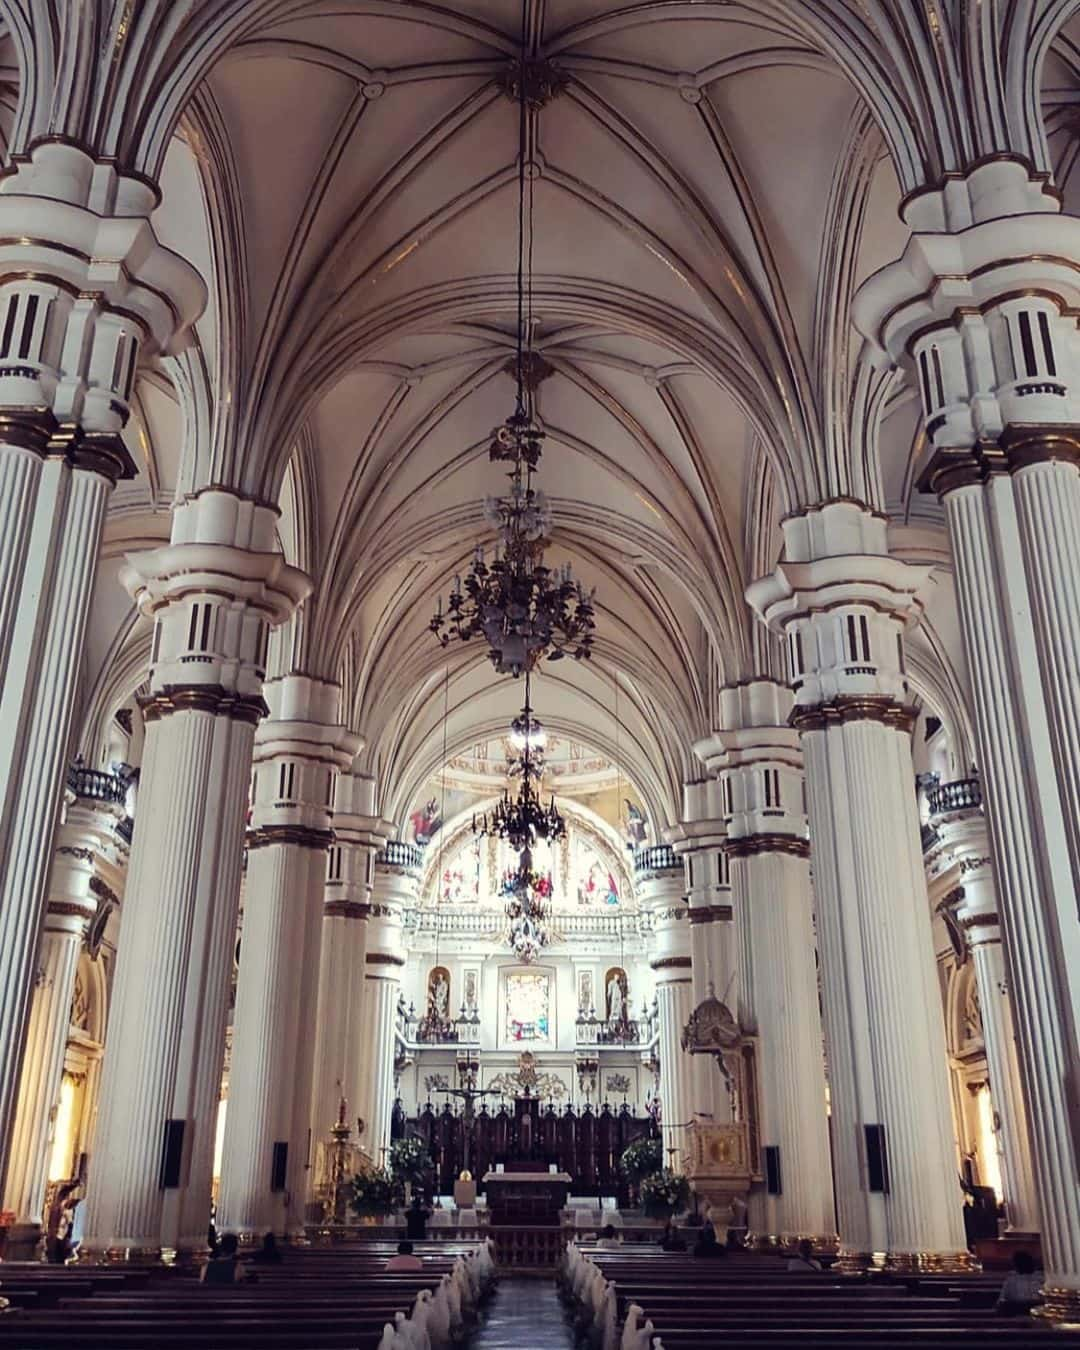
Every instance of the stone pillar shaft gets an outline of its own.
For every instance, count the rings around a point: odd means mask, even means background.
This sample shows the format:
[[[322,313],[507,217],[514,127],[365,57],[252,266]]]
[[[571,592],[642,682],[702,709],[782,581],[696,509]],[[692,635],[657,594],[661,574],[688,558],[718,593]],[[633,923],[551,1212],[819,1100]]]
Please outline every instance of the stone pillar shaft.
[[[1054,775],[1040,767],[1053,762],[1052,737],[1039,670],[1028,588],[1019,562],[1020,538],[1010,480],[996,476],[985,484],[964,483],[943,494],[955,561],[967,661],[976,702],[978,736],[1010,992],[1013,1005],[1038,1191],[1044,1263],[1050,1287],[1080,1291],[1080,1177],[1072,1100],[1077,1079],[1077,1009],[1080,993],[1080,924],[1076,915],[1073,873],[1068,863],[1068,832]]]
[[[317,998],[331,804],[334,776],[351,762],[359,742],[336,723],[339,687],[296,674],[266,685],[272,715],[256,731],[255,791],[248,841],[248,872],[233,1034],[229,1103],[226,1119],[218,1211],[221,1228],[252,1236],[269,1230],[282,1235],[303,1233],[309,1176],[314,1157],[310,1118],[316,1028],[308,1020]]]
[[[793,723],[801,734],[813,859],[833,1129],[833,1152],[842,1258],[861,1265],[875,1252],[886,1252],[893,1268],[947,1268],[967,1265],[947,1078],[944,1028],[937,982],[910,750],[908,696],[902,665],[902,632],[919,605],[915,597],[927,574],[888,557],[884,520],[849,502],[836,501],[784,521],[785,555],[774,575],[752,585],[750,602],[788,642],[797,689]]]
[[[124,929],[114,982],[95,1154],[91,1167],[85,1247],[88,1253],[154,1257],[164,1249],[201,1249],[205,1243],[228,997],[239,893],[244,825],[256,723],[265,710],[261,692],[268,627],[284,620],[309,589],[307,580],[273,551],[274,513],[216,489],[190,499],[175,511],[172,544],[129,559],[128,586],[157,622],[138,813],[125,898]]]

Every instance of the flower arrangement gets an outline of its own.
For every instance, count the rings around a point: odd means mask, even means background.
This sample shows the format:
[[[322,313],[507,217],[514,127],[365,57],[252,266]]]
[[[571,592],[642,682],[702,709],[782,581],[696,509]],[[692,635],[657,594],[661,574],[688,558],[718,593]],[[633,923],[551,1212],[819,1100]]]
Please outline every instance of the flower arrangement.
[[[353,1180],[353,1194],[350,1206],[361,1216],[386,1216],[404,1203],[404,1185],[383,1168],[374,1168],[370,1174],[357,1174]]]
[[[660,1140],[655,1138],[641,1138],[630,1144],[622,1153],[619,1164],[620,1170],[632,1186],[638,1186],[646,1177],[661,1171],[663,1167],[662,1145]]]
[[[685,1176],[665,1168],[644,1177],[640,1184],[639,1192],[642,1211],[647,1217],[667,1219],[685,1210],[688,1206],[690,1197],[689,1184]]]
[[[409,1183],[415,1186],[422,1184],[433,1166],[431,1157],[425,1144],[419,1137],[409,1136],[394,1141],[389,1148],[388,1169],[391,1176],[397,1183]]]

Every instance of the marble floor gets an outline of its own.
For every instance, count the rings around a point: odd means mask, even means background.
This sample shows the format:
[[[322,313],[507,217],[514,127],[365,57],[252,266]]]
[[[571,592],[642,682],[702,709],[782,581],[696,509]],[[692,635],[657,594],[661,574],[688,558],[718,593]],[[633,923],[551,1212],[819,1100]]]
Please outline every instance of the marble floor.
[[[573,1350],[574,1338],[568,1317],[558,1297],[553,1279],[501,1278],[494,1297],[488,1306],[479,1329],[469,1342],[469,1350]]]

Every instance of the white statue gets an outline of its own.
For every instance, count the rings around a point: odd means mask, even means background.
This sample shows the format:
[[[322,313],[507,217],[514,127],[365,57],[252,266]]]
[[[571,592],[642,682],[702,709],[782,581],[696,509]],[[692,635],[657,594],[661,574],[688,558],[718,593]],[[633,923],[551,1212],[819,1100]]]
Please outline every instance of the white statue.
[[[608,1007],[609,1011],[608,1016],[610,1022],[618,1022],[622,1020],[624,1002],[622,985],[618,975],[613,975],[609,981],[607,987]]]
[[[433,985],[432,990],[432,999],[434,1014],[439,1021],[447,1020],[448,1006],[449,986],[445,977],[440,975]]]

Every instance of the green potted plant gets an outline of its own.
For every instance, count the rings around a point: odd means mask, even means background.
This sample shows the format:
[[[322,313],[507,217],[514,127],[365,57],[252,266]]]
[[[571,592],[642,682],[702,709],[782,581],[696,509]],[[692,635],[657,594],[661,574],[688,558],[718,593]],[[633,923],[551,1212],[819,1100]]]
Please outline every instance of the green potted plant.
[[[350,1204],[353,1209],[359,1216],[372,1220],[385,1217],[404,1203],[404,1184],[394,1178],[385,1168],[375,1168],[369,1173],[356,1175],[353,1180],[353,1193]]]
[[[690,1188],[686,1177],[666,1168],[642,1178],[639,1189],[639,1197],[642,1210],[646,1217],[667,1220],[686,1209],[690,1199]]]
[[[621,1155],[619,1166],[622,1173],[633,1187],[638,1187],[644,1178],[662,1170],[663,1164],[661,1140],[653,1138],[641,1138],[630,1144]]]
[[[394,1141],[390,1147],[388,1161],[388,1171],[394,1180],[409,1188],[421,1187],[425,1184],[433,1166],[432,1160],[425,1144],[419,1137],[407,1136]]]

